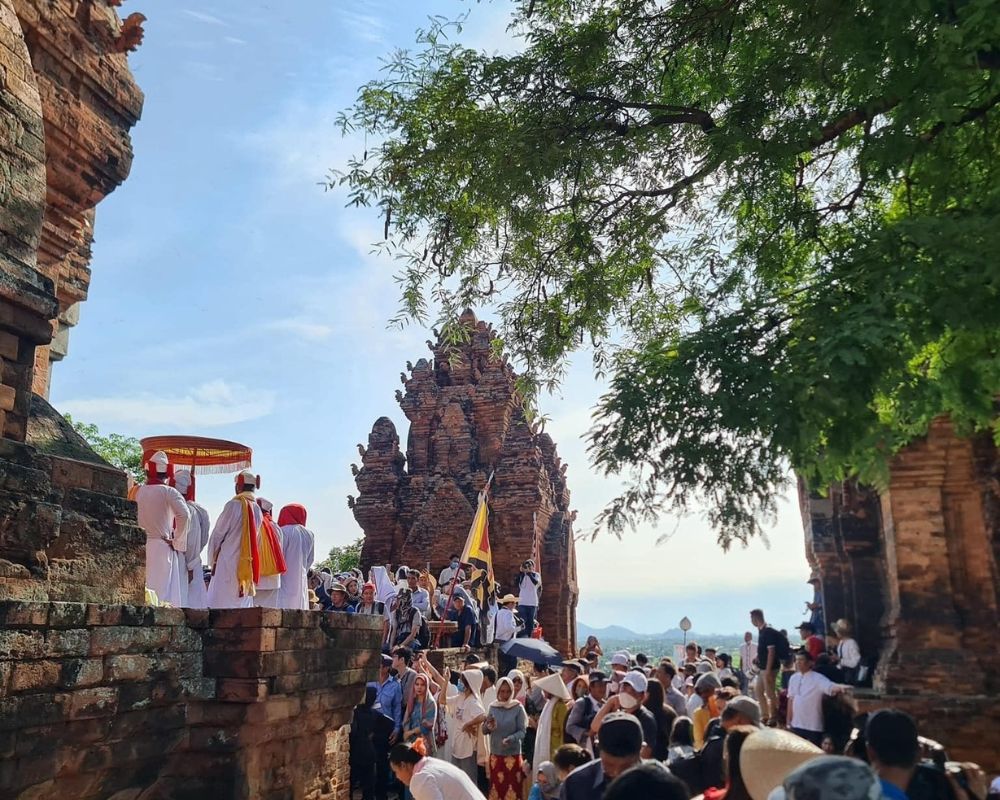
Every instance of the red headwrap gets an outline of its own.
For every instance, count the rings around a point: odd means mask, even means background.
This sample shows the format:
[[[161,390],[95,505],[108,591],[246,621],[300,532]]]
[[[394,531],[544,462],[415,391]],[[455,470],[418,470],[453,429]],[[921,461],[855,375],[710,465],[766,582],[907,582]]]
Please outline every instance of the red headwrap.
[[[306,509],[301,504],[291,504],[283,507],[280,512],[278,522],[278,526],[293,525],[298,525],[305,526],[307,517]]]

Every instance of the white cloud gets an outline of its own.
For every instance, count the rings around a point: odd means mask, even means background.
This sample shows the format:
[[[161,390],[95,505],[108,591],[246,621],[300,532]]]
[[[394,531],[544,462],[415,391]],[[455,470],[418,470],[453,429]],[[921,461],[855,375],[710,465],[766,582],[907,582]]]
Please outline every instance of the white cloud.
[[[199,11],[188,9],[181,9],[181,13],[189,17],[204,23],[219,26],[228,26],[228,23],[218,17]]]
[[[195,429],[228,425],[267,416],[274,408],[276,397],[274,392],[217,379],[202,384],[182,394],[143,392],[128,395],[72,399],[61,403],[61,407],[78,418],[106,425],[111,428],[137,426],[170,429]]]
[[[294,317],[275,321],[265,324],[264,328],[270,331],[290,333],[300,338],[312,341],[317,341],[328,339],[333,332],[332,326]]]
[[[349,36],[354,39],[369,44],[385,45],[385,22],[380,18],[373,15],[342,8],[337,12]]]
[[[246,45],[249,43],[244,39],[233,36],[224,36],[222,40],[229,44],[238,45]]]

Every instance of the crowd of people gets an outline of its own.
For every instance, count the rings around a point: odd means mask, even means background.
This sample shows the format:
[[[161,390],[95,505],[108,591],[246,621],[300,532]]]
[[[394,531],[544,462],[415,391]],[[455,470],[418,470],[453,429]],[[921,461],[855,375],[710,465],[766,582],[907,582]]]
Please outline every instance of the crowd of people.
[[[757,633],[747,632],[736,654],[687,642],[682,659],[651,662],[643,653],[616,652],[607,657],[595,636],[558,664],[536,663],[524,670],[502,645],[518,637],[541,637],[538,615],[543,583],[532,558],[523,562],[507,593],[454,553],[436,578],[428,569],[374,567],[368,575],[314,568],[314,543],[302,505],[285,505],[274,522],[272,504],[257,495],[258,477],[246,470],[237,475],[235,497],[226,504],[210,533],[208,512],[194,501],[194,478],[188,470],[173,470],[165,453],[156,453],[148,463],[148,482],[136,492],[139,520],[147,535],[147,586],[155,601],[183,607],[227,608],[261,606],[373,615],[382,619],[383,643],[378,677],[355,710],[350,737],[351,781],[364,800],[388,800],[391,793],[415,800],[629,800],[702,796],[707,800],[877,800],[985,800],[988,790],[983,773],[972,765],[950,765],[940,747],[920,737],[911,717],[889,708],[866,717],[856,715],[850,687],[865,680],[865,664],[848,620],[836,620],[827,638],[818,591],[807,607],[811,617],[799,626],[800,642],[768,624],[760,608],[748,615]],[[462,654],[461,669],[436,669],[425,650],[450,645]],[[496,668],[479,653],[492,642],[500,645]],[[448,622],[446,639],[432,638],[431,623]]]
[[[615,652],[608,659],[595,636],[563,662],[499,671],[472,649],[457,670],[435,668],[425,653],[398,646],[383,654],[379,677],[355,712],[351,752],[352,778],[363,800],[385,800],[398,790],[400,797],[511,800],[622,800],[703,797],[707,800],[823,799],[985,800],[989,791],[984,774],[972,764],[949,764],[941,747],[919,736],[914,720],[901,711],[889,709],[858,716],[850,693],[854,667],[842,661],[853,649],[843,623],[835,640],[816,643],[811,621],[800,628],[803,640],[792,647],[784,633],[769,626],[761,609],[749,613],[758,637],[748,633],[738,653],[729,654],[688,642],[683,659],[663,658],[654,663],[641,653]]]

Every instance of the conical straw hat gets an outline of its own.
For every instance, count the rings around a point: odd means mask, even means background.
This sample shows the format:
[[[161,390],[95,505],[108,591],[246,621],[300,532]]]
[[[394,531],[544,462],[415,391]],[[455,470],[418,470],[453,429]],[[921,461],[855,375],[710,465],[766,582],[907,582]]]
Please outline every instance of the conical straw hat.
[[[741,749],[740,758],[740,767],[744,782],[753,800],[766,800],[771,791],[781,784],[788,774],[802,764],[823,754],[822,750],[806,740],[785,730],[765,728],[748,736]]]

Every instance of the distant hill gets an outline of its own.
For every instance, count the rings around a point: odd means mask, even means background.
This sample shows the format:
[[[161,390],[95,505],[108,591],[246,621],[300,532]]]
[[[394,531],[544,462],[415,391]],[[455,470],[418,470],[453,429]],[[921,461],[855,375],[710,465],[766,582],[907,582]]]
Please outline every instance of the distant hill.
[[[600,639],[607,639],[611,641],[651,639],[684,640],[684,632],[678,628],[669,629],[660,633],[652,634],[640,634],[620,625],[613,625],[600,628],[593,628],[578,620],[577,625],[577,638],[582,643],[589,636],[593,635]],[[687,638],[696,639],[700,636],[696,631],[690,631]],[[709,638],[718,637],[718,634],[708,634]]]

